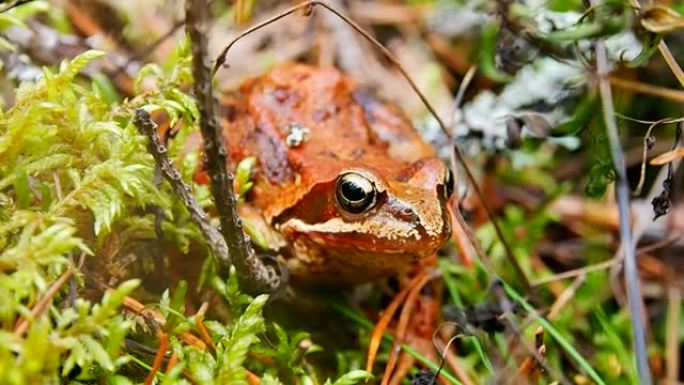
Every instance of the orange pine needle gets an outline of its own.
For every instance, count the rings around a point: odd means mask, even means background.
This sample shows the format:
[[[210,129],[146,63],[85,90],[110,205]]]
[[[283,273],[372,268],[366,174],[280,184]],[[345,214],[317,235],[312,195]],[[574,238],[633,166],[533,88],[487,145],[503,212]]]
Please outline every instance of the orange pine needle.
[[[145,307],[145,306],[133,298],[129,297],[124,298],[123,306],[129,310],[135,313],[151,317],[153,319],[161,326],[165,326],[166,320],[163,315]],[[207,348],[206,344],[201,340],[189,332],[181,332],[178,336],[182,341],[190,345],[192,345],[202,350],[206,350]]]
[[[397,362],[400,346],[404,341],[406,337],[408,328],[407,327],[414,308],[421,290],[432,278],[429,274],[422,272],[417,278],[411,281],[412,285],[415,281],[415,285],[410,286],[410,291],[406,298],[405,304],[402,309],[396,331],[396,335],[381,384],[382,385],[387,385],[390,379]]]
[[[216,348],[210,335],[208,331],[203,323],[204,315],[199,313],[196,317],[195,323],[198,329],[200,335],[202,339],[212,351],[216,351]]]
[[[69,268],[52,284],[43,296],[31,310],[31,320],[34,320],[44,313],[61,287],[66,283],[73,273],[73,269]],[[20,337],[28,330],[30,320],[26,318],[21,318],[16,324],[14,331],[14,335]]]
[[[178,356],[176,352],[174,350],[167,364],[166,373],[168,373],[175,367],[178,362]]]
[[[164,331],[158,330],[158,336],[160,341],[151,370],[145,380],[144,385],[151,385],[155,378],[156,374],[159,370],[161,368],[166,351],[168,349],[169,343],[168,335]]]
[[[650,160],[651,165],[659,166],[673,161],[679,158],[684,157],[684,148],[679,148],[681,149],[677,149],[670,151],[666,152]]]
[[[399,306],[404,300],[412,286],[416,284],[420,278],[420,275],[411,280],[410,283],[395,296],[385,310],[376,324],[371,336],[367,358],[366,369],[367,372],[372,372],[372,370],[383,335]]]
[[[258,385],[261,383],[261,379],[256,375],[250,371],[249,370],[245,370],[246,372],[246,379],[248,384],[251,385]]]

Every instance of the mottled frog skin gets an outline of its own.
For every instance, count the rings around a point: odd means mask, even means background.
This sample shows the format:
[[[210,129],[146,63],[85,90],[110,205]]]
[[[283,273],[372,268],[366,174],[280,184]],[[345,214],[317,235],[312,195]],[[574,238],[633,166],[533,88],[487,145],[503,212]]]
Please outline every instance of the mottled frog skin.
[[[259,159],[253,176],[254,186],[239,211],[246,220],[256,222],[286,263],[293,281],[303,283],[353,284],[370,281],[405,271],[423,258],[434,253],[448,238],[451,226],[447,206],[451,188],[449,170],[396,107],[379,101],[337,69],[295,64],[279,65],[263,75],[245,82],[236,94],[228,96],[222,101],[222,122],[228,145],[230,166],[251,155]]]

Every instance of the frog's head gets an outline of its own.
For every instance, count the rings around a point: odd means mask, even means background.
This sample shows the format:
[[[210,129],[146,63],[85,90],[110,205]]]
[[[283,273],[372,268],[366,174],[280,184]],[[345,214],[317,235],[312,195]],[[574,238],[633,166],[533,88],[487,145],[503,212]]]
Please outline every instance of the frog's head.
[[[336,271],[335,281],[365,281],[405,270],[418,260],[430,255],[448,239],[451,227],[447,204],[452,192],[453,180],[450,171],[443,162],[435,157],[428,157],[392,171],[371,166],[345,167],[338,169],[334,177],[317,184],[296,204],[276,219],[276,225],[293,243],[299,259],[293,264],[295,271],[299,264],[306,264],[307,271],[320,269],[322,281],[326,279],[324,272]]]

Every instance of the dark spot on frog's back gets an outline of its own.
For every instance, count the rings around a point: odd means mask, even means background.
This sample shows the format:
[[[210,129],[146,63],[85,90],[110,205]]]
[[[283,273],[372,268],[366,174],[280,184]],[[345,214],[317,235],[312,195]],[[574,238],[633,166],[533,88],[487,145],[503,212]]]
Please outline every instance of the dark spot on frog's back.
[[[293,171],[287,157],[288,151],[284,143],[276,138],[266,134],[258,127],[255,131],[257,148],[262,171],[267,180],[271,183],[276,184],[281,184],[293,178]]]
[[[372,124],[375,119],[374,112],[380,103],[372,94],[371,91],[365,88],[359,88],[354,91],[352,95],[354,99],[361,107],[368,123]]]
[[[227,121],[231,122],[235,121],[238,116],[240,112],[240,105],[241,101],[234,97],[229,96],[222,100],[219,106],[219,112],[220,116],[224,117]]]
[[[323,107],[315,109],[312,114],[312,118],[315,122],[319,123],[324,121],[336,115],[340,111],[340,107],[334,104],[330,104],[330,105]]]
[[[422,159],[415,162],[408,167],[404,169],[398,174],[394,177],[397,182],[405,183],[411,179],[414,175],[418,171],[423,168],[428,161],[427,159]]]
[[[324,150],[319,152],[318,151],[317,155],[322,158],[339,159],[339,156],[335,153],[331,151],[327,150]]]
[[[351,155],[352,159],[356,160],[361,158],[366,154],[366,150],[365,150],[361,148],[357,148],[353,150],[350,155]]]
[[[301,98],[298,92],[288,87],[279,87],[272,90],[270,94],[277,103],[291,107],[296,105],[300,102]]]

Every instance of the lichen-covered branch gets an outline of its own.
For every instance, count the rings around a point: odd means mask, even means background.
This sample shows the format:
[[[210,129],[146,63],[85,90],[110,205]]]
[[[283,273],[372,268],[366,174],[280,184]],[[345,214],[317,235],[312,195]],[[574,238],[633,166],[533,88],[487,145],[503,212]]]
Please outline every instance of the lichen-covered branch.
[[[182,179],[181,175],[167,155],[167,149],[160,141],[157,135],[157,125],[151,120],[150,115],[146,110],[142,109],[136,110],[134,123],[140,132],[148,138],[148,149],[154,158],[156,163],[160,168],[164,177],[169,183],[176,194],[190,213],[193,222],[200,230],[214,255],[220,260],[228,264],[231,263],[229,256],[228,248],[225,241],[217,229],[210,224],[207,215],[197,202],[189,187]]]
[[[212,76],[207,45],[207,24],[209,5],[207,0],[186,0],[186,31],[191,41],[193,58],[194,93],[200,114],[199,124],[204,143],[207,162],[207,169],[211,182],[211,190],[221,225],[221,233],[226,241],[232,263],[235,267],[246,290],[252,292],[271,292],[279,286],[279,279],[273,268],[265,265],[255,256],[248,239],[242,230],[242,225],[236,211],[236,200],[232,184],[235,175],[227,171],[225,141],[216,117],[216,107],[211,84]]]

